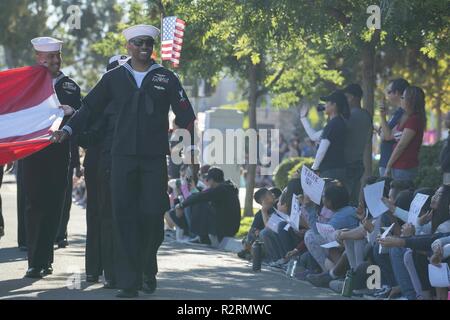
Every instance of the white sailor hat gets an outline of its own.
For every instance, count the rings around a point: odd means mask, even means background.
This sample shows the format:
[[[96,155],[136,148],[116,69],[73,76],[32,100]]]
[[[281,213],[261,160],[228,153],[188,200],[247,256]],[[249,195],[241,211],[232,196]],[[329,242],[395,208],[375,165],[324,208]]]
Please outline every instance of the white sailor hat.
[[[154,26],[141,24],[139,25],[132,26],[126,29],[122,32],[126,39],[128,41],[133,38],[140,36],[149,36],[155,39],[157,38],[160,32],[160,30]]]
[[[31,42],[35,50],[41,52],[48,52],[61,51],[63,41],[50,37],[39,37],[31,40]]]

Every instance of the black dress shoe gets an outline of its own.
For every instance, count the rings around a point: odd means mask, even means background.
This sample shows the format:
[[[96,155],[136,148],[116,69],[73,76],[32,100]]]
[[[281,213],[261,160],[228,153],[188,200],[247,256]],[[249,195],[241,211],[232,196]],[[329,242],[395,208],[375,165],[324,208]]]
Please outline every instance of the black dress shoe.
[[[99,278],[99,276],[91,275],[87,275],[86,277],[86,281],[91,283],[95,283],[98,282]]]
[[[106,289],[115,289],[115,285],[114,281],[110,280],[105,280],[103,288]]]
[[[28,269],[25,275],[26,278],[33,278],[38,279],[42,278],[41,271],[41,269],[39,268],[33,268],[33,267]]]
[[[49,275],[53,273],[53,269],[51,265],[45,268],[41,269],[41,275],[44,276]]]
[[[68,245],[69,244],[67,240],[66,239],[62,239],[64,240],[61,240],[57,242],[58,248],[66,248]]]
[[[133,298],[138,297],[138,291],[136,290],[130,290],[120,289],[116,295],[116,297],[121,298]]]
[[[157,281],[155,277],[154,277],[144,281],[142,287],[142,291],[147,294],[152,294],[156,291],[157,285]]]

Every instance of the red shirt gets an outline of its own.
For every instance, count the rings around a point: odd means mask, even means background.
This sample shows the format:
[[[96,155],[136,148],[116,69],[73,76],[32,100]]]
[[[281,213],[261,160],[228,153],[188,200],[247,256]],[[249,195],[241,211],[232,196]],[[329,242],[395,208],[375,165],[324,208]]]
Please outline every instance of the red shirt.
[[[418,157],[423,138],[424,130],[424,124],[418,114],[412,114],[406,121],[403,125],[398,124],[397,131],[402,132],[407,128],[415,131],[415,135],[403,152],[397,160],[392,167],[396,169],[411,169],[419,166],[419,161]],[[394,150],[397,145],[399,141],[394,145]]]

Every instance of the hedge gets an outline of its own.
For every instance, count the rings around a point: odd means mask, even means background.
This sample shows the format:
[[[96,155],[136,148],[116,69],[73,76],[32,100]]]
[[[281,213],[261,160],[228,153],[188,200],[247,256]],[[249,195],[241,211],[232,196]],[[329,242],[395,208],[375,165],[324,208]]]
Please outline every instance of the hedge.
[[[415,180],[415,184],[417,188],[421,187],[425,187],[436,188],[442,184],[442,179],[443,175],[440,168],[440,164],[439,157],[441,150],[443,146],[443,140],[433,145],[429,146],[422,146],[420,151],[419,158],[419,170],[417,178]]]
[[[300,169],[303,164],[312,165],[314,158],[294,157],[293,158],[289,158],[282,161],[277,167],[274,172],[274,182],[277,187],[283,190],[287,185],[290,178],[294,174],[296,170]]]
[[[414,182],[417,188],[424,187],[436,188],[442,184],[442,173],[440,169],[439,159],[439,155],[443,145],[443,141],[442,141],[430,146],[422,146],[419,155],[419,170],[418,175]],[[283,189],[286,187],[289,180],[294,175],[297,170],[301,169],[302,165],[305,164],[310,167],[314,160],[313,158],[293,157],[294,158],[289,158],[282,161],[275,170],[274,175],[274,183],[278,188]],[[373,174],[378,177],[378,162],[373,160]]]

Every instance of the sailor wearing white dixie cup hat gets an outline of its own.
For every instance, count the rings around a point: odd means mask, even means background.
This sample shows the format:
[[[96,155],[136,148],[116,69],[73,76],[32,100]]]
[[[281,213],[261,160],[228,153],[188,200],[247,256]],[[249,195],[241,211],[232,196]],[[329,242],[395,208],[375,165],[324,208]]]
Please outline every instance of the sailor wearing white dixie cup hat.
[[[116,288],[120,289],[117,296],[123,298],[137,297],[139,290],[152,294],[157,288],[157,252],[164,238],[164,214],[170,207],[167,192],[167,164],[166,157],[170,152],[167,136],[169,127],[168,116],[170,108],[175,113],[175,125],[189,131],[191,137],[190,142],[194,143],[194,129],[195,113],[178,77],[171,71],[156,63],[151,57],[154,41],[160,31],[153,26],[139,25],[126,29],[123,33],[127,40],[126,47],[131,58],[125,63],[105,73],[97,84],[83,100],[83,106],[69,121],[63,129],[52,134],[56,141],[61,142],[71,135],[75,136],[81,132],[86,122],[95,121],[103,117],[108,116],[114,119],[103,133],[111,142],[111,165],[110,178],[114,239]]]
[[[28,269],[25,276],[32,278],[39,278],[52,272],[53,254],[53,247],[60,224],[66,190],[69,182],[69,162],[72,157],[72,168],[79,164],[78,148],[71,140],[59,145],[53,144],[34,154],[23,159],[22,182],[23,189],[27,196],[27,206],[25,214],[26,233],[28,253]],[[61,53],[62,41],[48,37],[41,37],[31,40],[35,53],[36,62],[40,65],[47,67],[53,77],[54,89],[58,99],[64,106],[65,115],[61,127],[65,124],[70,114],[81,106],[80,88],[75,82],[60,71],[61,63]],[[71,147],[73,151],[71,156]]]

